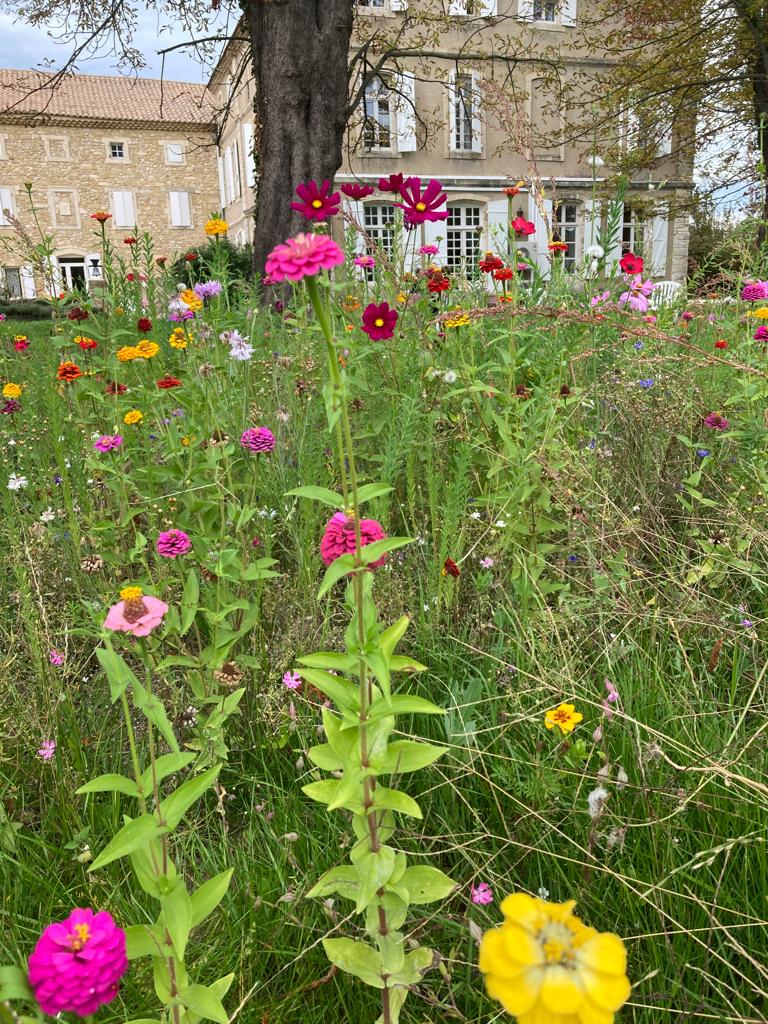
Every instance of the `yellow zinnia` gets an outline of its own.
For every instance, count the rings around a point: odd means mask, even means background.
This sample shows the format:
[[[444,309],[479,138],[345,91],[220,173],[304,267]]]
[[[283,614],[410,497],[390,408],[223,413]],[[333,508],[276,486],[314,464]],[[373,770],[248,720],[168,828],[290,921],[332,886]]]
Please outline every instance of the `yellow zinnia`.
[[[139,423],[143,418],[143,414],[138,410],[134,409],[126,413],[123,419],[126,425],[134,425]]]
[[[212,237],[226,234],[228,229],[228,223],[219,217],[208,219],[204,227],[205,234]]]
[[[472,322],[468,314],[464,312],[453,312],[444,322],[444,326],[451,328],[458,328],[467,326]]]
[[[188,340],[183,328],[175,328],[169,337],[168,341],[170,346],[175,349],[185,349],[188,344]]]
[[[583,720],[583,715],[575,710],[574,704],[561,703],[557,708],[547,711],[545,718],[545,724],[547,729],[552,729],[557,726],[564,735],[573,731],[576,725]]]
[[[2,389],[2,396],[9,399],[18,399],[22,394],[22,390],[21,386],[13,382],[7,382]]]
[[[523,1024],[612,1024],[616,1012],[628,999],[631,989],[626,973],[626,953],[622,938],[612,933],[600,933],[584,924],[573,913],[575,901],[555,904],[521,893],[513,893],[500,904],[505,920],[501,926],[485,933],[480,944],[479,967],[485,977],[487,993]]]
[[[203,302],[192,289],[187,289],[180,294],[181,301],[190,309],[194,312],[199,312],[203,307]]]
[[[138,358],[140,354],[137,348],[132,346],[122,346],[116,353],[118,360],[122,362],[129,361]]]
[[[749,311],[745,314],[749,317],[761,319],[768,319],[768,306],[762,306],[752,311]]]
[[[142,339],[136,347],[137,355],[142,358],[149,359],[155,356],[159,350],[159,345],[156,343],[148,339]]]

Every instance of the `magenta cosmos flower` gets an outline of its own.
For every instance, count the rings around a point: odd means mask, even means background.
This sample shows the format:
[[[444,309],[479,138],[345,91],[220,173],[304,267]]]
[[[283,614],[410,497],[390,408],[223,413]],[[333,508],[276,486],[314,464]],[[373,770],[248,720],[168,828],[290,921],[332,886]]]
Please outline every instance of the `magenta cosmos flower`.
[[[750,282],[744,285],[741,294],[742,301],[760,301],[768,298],[768,281],[759,281]]]
[[[103,626],[110,630],[130,633],[136,637],[147,636],[155,628],[161,624],[165,615],[168,611],[168,605],[156,597],[145,595],[140,587],[129,586],[120,591],[121,600],[110,608]]]
[[[378,186],[380,191],[388,193],[393,193],[399,195],[405,182],[403,173],[394,173],[388,176],[379,178]]]
[[[341,185],[341,191],[344,195],[353,200],[359,201],[373,194],[375,190],[372,186],[358,183],[346,183]]]
[[[704,424],[711,429],[719,431],[726,431],[729,426],[729,421],[720,412],[710,412],[703,420]]]
[[[259,427],[246,429],[241,436],[241,445],[243,448],[256,453],[271,452],[275,446],[275,438],[272,432],[266,427]]]
[[[161,556],[168,558],[174,558],[184,554],[190,550],[192,546],[190,538],[184,531],[174,528],[170,530],[160,533],[156,543],[156,549]]]
[[[92,1015],[101,1007],[117,997],[120,980],[127,970],[126,935],[108,912],[76,908],[65,921],[52,923],[45,928],[29,959],[29,983],[43,1013],[54,1016],[64,1011],[83,1017]]]
[[[320,186],[314,181],[299,184],[296,188],[296,193],[299,197],[299,202],[291,202],[291,208],[299,212],[307,219],[312,221],[323,222],[339,213],[340,197],[338,192],[330,193],[331,186],[330,181],[325,179]]]
[[[392,338],[398,318],[398,312],[390,307],[388,303],[385,301],[378,304],[372,303],[367,306],[362,315],[362,329],[373,341],[377,341]]]
[[[100,452],[105,453],[115,450],[123,444],[123,437],[120,435],[101,435],[94,443],[93,447]]]
[[[448,210],[438,210],[441,205],[446,202],[447,196],[443,190],[441,183],[435,179],[430,179],[422,194],[421,187],[421,179],[417,177],[409,177],[402,187],[400,192],[403,202],[393,204],[404,209],[404,219],[405,227],[409,229],[426,222],[433,222],[445,220],[448,216]]]
[[[327,236],[310,234],[301,234],[273,248],[266,261],[265,268],[271,284],[285,280],[298,281],[308,276],[314,276],[321,270],[328,270],[344,262],[344,255],[337,243]]]
[[[341,512],[336,512],[332,517],[326,527],[320,546],[321,557],[325,565],[330,565],[338,556],[355,551],[355,530],[354,519]],[[376,520],[368,519],[363,519],[359,521],[361,540],[361,546],[365,546],[376,541],[384,539],[386,535],[381,525]],[[371,569],[380,567],[386,560],[386,554],[379,559],[369,564]]]

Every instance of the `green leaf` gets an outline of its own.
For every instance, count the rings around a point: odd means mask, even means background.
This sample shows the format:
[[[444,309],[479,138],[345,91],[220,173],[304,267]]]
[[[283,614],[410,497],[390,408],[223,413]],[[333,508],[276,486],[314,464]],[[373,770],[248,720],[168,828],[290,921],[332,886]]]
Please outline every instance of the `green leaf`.
[[[412,543],[412,538],[394,537],[387,537],[383,539],[364,546],[361,551],[361,561],[366,565],[379,559],[385,554]]]
[[[17,966],[5,966],[0,968],[0,1001],[13,1000],[35,1000],[25,972]]]
[[[348,679],[332,675],[328,672],[318,669],[305,668],[300,666],[298,670],[301,677],[313,685],[328,697],[341,709],[347,709],[355,712],[359,711],[359,697],[358,688]]]
[[[329,743],[324,744],[311,747],[307,752],[310,759],[316,766],[326,771],[339,771],[343,766],[343,762],[339,755],[335,752]]]
[[[325,595],[338,580],[352,571],[355,567],[355,559],[353,554],[347,553],[338,557],[328,566],[319,590],[317,595],[318,599]]]
[[[176,737],[163,705],[154,693],[150,693],[135,677],[132,685],[135,705],[144,715],[159,731],[172,751],[176,754],[180,753]]]
[[[98,659],[107,676],[110,687],[111,701],[118,701],[128,685],[133,686],[137,681],[136,677],[121,656],[109,648],[98,648],[95,652]]]
[[[191,906],[191,923],[194,928],[208,917],[221,901],[226,893],[229,886],[234,869],[232,868],[222,872],[205,882],[190,896]]]
[[[389,660],[389,664],[391,672],[420,672],[428,670],[426,666],[408,657],[396,655],[392,655]]]
[[[311,485],[301,486],[286,492],[286,495],[293,496],[304,497],[330,506],[343,511],[344,505],[343,497],[335,492],[327,488]]]
[[[155,956],[161,954],[161,947],[146,925],[134,925],[125,927],[127,959],[134,960],[146,956]]]
[[[387,701],[382,699],[375,702],[369,711],[369,720],[373,720],[390,715],[416,713],[444,715],[446,712],[431,702],[415,695],[394,695]]]
[[[159,834],[162,830],[153,816],[146,814],[133,820],[127,819],[125,824],[96,858],[91,865],[90,870],[95,871],[105,866],[113,861],[129,854]]]
[[[358,659],[351,655],[343,653],[331,652],[319,652],[314,654],[302,657],[296,660],[301,664],[313,668],[340,670],[345,673],[355,671],[358,664]]]
[[[197,575],[193,568],[189,572],[185,583],[181,601],[182,615],[181,624],[179,632],[182,636],[189,630],[194,620],[197,610],[199,602],[199,583]]]
[[[377,951],[364,943],[345,938],[323,939],[323,945],[328,959],[340,969],[359,978],[372,987],[381,989],[385,987],[385,983],[381,976],[381,958]]]
[[[390,672],[387,658],[381,650],[370,650],[364,656],[364,662],[371,670],[380,684],[385,697],[389,698],[391,690]]]
[[[389,988],[397,986],[396,991],[402,986],[416,985],[421,979],[423,974],[432,964],[434,956],[432,950],[426,947],[422,947],[406,955],[403,969],[390,977],[387,983]]]
[[[138,797],[136,782],[120,774],[104,774],[86,783],[75,791],[77,795],[100,792],[119,792],[132,797]]]
[[[407,615],[403,615],[394,623],[385,629],[379,636],[379,643],[386,657],[391,658],[398,643],[406,631],[410,623],[410,619]]]
[[[174,753],[163,755],[155,761],[155,776],[158,783],[170,775],[182,770],[197,758],[197,754],[188,752]],[[149,792],[152,786],[153,774],[151,766],[143,772],[141,779],[142,792]]]
[[[440,870],[429,866],[415,865],[407,868],[398,882],[398,885],[406,887],[409,893],[411,904],[424,904],[446,899],[456,887],[456,883]]]
[[[382,755],[371,758],[371,766],[379,773],[397,773],[402,774],[419,770],[433,763],[447,752],[447,748],[426,743],[404,740],[391,742]]]
[[[391,847],[381,846],[375,853],[369,850],[366,856],[357,862],[356,867],[360,882],[360,886],[356,902],[356,913],[362,913],[375,897],[377,892],[385,886],[392,876],[396,860],[396,853]]]
[[[192,912],[191,901],[183,882],[180,878],[171,891],[161,897],[165,926],[172,943],[175,954],[180,961],[184,960],[185,951],[192,925]]]
[[[393,491],[393,487],[382,483],[371,483],[362,486],[357,489],[357,502],[359,507],[365,502],[389,493]]]
[[[315,885],[307,894],[308,898],[326,897],[332,894],[336,893],[346,898],[356,900],[360,885],[357,869],[350,865],[340,865],[324,873]]]
[[[217,993],[212,988],[197,984],[188,987],[178,994],[183,1004],[201,1017],[215,1021],[219,1024],[228,1024],[228,1016]]]
[[[159,812],[159,817],[169,829],[175,828],[191,805],[199,799],[202,795],[213,783],[220,771],[221,765],[219,764],[210,768],[198,776],[188,780],[160,803]]]
[[[423,815],[416,801],[411,797],[401,791],[383,787],[377,787],[373,796],[373,804],[378,809],[389,809],[414,818],[421,819]]]

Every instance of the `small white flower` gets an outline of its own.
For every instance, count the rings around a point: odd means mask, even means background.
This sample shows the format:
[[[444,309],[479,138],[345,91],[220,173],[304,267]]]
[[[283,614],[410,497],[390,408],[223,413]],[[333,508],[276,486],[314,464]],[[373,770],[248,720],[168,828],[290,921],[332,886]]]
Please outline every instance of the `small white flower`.
[[[540,899],[547,900],[549,899],[550,893],[548,889],[544,886],[540,886],[537,891],[537,895]]]
[[[7,442],[8,447],[9,446],[16,446],[17,442],[13,439],[9,439]]]
[[[594,820],[600,817],[603,812],[605,803],[609,795],[608,791],[603,786],[598,786],[588,794],[587,800],[590,818]]]
[[[443,375],[443,381],[447,384],[452,384],[456,382],[457,378],[457,374],[451,370],[447,370]]]
[[[41,513],[40,518],[41,523],[48,523],[54,521],[56,517],[56,514],[53,509],[49,506],[46,510]]]
[[[588,160],[589,164],[596,169],[604,166],[605,162],[601,156],[597,155],[593,155]]]
[[[25,488],[28,484],[28,479],[24,476],[20,476],[12,473],[9,478],[7,486],[9,490],[16,491]]]
[[[470,518],[471,518],[475,520],[480,520],[481,518],[481,513],[479,510],[475,510],[470,513]]]
[[[588,247],[585,252],[585,256],[594,260],[598,260],[604,257],[605,253],[603,247],[597,244],[595,244]]]
[[[505,528],[507,524],[507,522],[502,519],[498,519],[494,524],[495,528],[501,529]]]

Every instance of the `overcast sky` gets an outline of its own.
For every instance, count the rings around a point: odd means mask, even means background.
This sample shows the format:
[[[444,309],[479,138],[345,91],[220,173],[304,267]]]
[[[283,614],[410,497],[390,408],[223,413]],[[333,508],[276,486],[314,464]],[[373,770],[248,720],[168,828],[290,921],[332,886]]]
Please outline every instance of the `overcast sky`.
[[[71,47],[55,42],[56,28],[45,30],[31,27],[0,10],[0,67],[21,69],[43,67],[46,57],[53,62],[53,67],[58,68],[67,60]],[[158,49],[184,41],[184,37],[166,30],[162,31],[163,19],[156,14],[142,9],[139,15],[139,28],[133,43],[144,55],[147,65],[142,74],[146,77],[161,77],[161,58],[156,54]],[[206,81],[211,71],[189,56],[190,50],[177,50],[166,55],[164,75],[167,79],[196,82]],[[113,54],[82,56],[77,66],[81,73],[112,75],[118,73]]]

